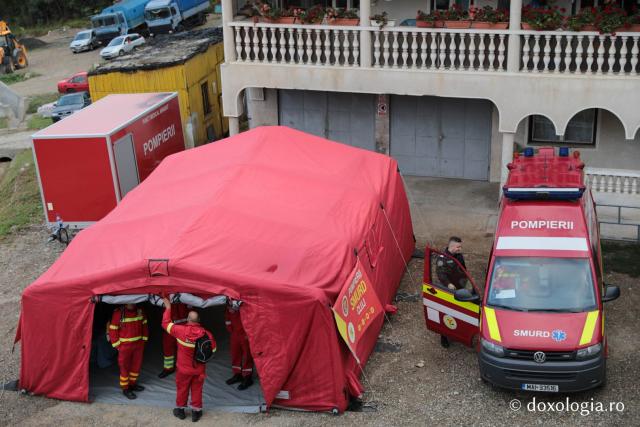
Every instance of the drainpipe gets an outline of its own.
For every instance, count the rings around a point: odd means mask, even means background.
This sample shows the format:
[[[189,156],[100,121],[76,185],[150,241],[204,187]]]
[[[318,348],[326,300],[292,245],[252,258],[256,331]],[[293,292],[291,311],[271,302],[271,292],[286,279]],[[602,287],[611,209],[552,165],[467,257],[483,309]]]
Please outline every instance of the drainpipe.
[[[233,21],[234,12],[233,7],[233,0],[221,0],[222,18],[225,62],[234,62],[236,58],[234,29],[228,25]]]
[[[522,0],[510,0],[510,14],[509,29],[510,33],[508,38],[507,67],[507,72],[518,72],[520,67],[520,46],[521,44],[520,35],[513,31],[520,31],[521,27],[521,18]]]
[[[502,145],[501,168],[501,173],[500,186],[502,187],[506,182],[508,176],[508,172],[507,165],[513,160],[514,148],[513,150],[515,133],[508,132],[504,132],[502,135]]]
[[[372,51],[371,32],[364,27],[370,27],[371,5],[371,0],[360,0],[360,28],[361,26],[360,35],[360,67],[371,67],[372,61]]]

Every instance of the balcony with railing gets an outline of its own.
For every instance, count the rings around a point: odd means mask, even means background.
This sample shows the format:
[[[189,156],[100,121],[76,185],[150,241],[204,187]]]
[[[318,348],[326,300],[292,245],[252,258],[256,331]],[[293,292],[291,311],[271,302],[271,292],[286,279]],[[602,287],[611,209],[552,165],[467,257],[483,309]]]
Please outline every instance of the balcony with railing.
[[[232,22],[235,60],[243,63],[305,65],[337,67],[356,67],[434,71],[458,71],[507,72],[508,55],[517,55],[515,72],[578,75],[590,74],[637,77],[640,73],[639,59],[640,47],[640,33],[599,34],[594,32],[455,29],[404,27],[381,28],[376,27],[280,24],[244,22]],[[516,52],[508,49],[510,34],[519,37],[519,48]],[[369,50],[370,63],[364,63],[360,57],[363,50]]]

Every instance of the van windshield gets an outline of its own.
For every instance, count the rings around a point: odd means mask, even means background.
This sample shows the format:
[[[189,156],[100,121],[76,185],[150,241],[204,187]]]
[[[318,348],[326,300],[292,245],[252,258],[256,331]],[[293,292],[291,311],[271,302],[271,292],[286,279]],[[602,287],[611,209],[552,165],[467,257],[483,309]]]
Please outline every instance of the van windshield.
[[[161,9],[157,9],[149,10],[145,11],[145,19],[149,21],[151,21],[159,19],[167,19],[171,17],[171,13],[169,9],[170,8],[163,8]]]
[[[494,307],[522,311],[575,312],[582,312],[596,309],[595,291],[590,266],[588,259],[564,258],[497,257],[495,262],[489,286],[487,304]]]

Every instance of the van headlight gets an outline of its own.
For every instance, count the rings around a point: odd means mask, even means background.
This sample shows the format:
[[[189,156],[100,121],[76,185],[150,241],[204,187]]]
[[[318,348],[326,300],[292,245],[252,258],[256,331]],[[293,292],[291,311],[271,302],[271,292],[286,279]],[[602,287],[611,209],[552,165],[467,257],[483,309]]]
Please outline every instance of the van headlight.
[[[599,343],[589,347],[578,350],[576,354],[576,358],[579,359],[585,359],[589,358],[594,357],[600,353],[602,348],[602,347],[601,343]]]
[[[482,338],[481,339],[481,344],[484,349],[491,354],[499,357],[503,357],[504,355],[504,347],[501,346],[489,341]]]

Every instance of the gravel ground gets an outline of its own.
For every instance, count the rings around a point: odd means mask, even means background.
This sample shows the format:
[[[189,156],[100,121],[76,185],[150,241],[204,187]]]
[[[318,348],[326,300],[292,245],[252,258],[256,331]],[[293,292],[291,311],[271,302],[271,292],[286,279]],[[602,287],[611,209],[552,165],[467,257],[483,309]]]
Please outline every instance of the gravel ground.
[[[419,295],[423,261],[415,259],[410,264],[411,275],[405,274],[399,293],[411,300],[397,302],[399,312],[384,326],[380,339],[387,351],[374,352],[367,366],[365,383],[367,404],[364,412],[350,412],[338,417],[322,414],[273,410],[268,414],[253,415],[220,413],[206,413],[203,421],[226,425],[248,424],[305,426],[310,425],[422,425],[426,424],[443,425],[463,424],[484,425],[528,424],[561,425],[585,423],[592,425],[637,425],[640,373],[635,352],[640,333],[636,323],[640,301],[637,279],[618,274],[608,274],[607,281],[622,286],[623,297],[607,306],[607,322],[611,351],[608,366],[609,379],[606,388],[569,396],[547,396],[503,391],[484,384],[479,379],[476,355],[473,350],[454,344],[447,351],[439,346],[439,337],[426,330]],[[19,293],[54,261],[63,249],[57,244],[45,244],[47,233],[44,228],[35,226],[0,243],[0,307],[4,315],[0,321],[0,374],[3,380],[17,378],[19,370],[19,345],[12,354],[11,350],[19,309]],[[6,390],[0,397],[0,425],[50,425],[56,423],[67,425],[180,425],[167,411],[151,407],[72,403],[37,397],[22,396]],[[573,402],[601,402],[608,407],[610,402],[623,402],[623,412],[592,413],[584,416],[574,412],[528,412],[525,407],[532,404],[534,396],[538,402],[564,402],[567,397]],[[466,241],[467,260],[471,270],[482,274],[491,240],[478,233],[478,237]],[[523,406],[519,411],[510,410],[511,399],[519,399]]]

